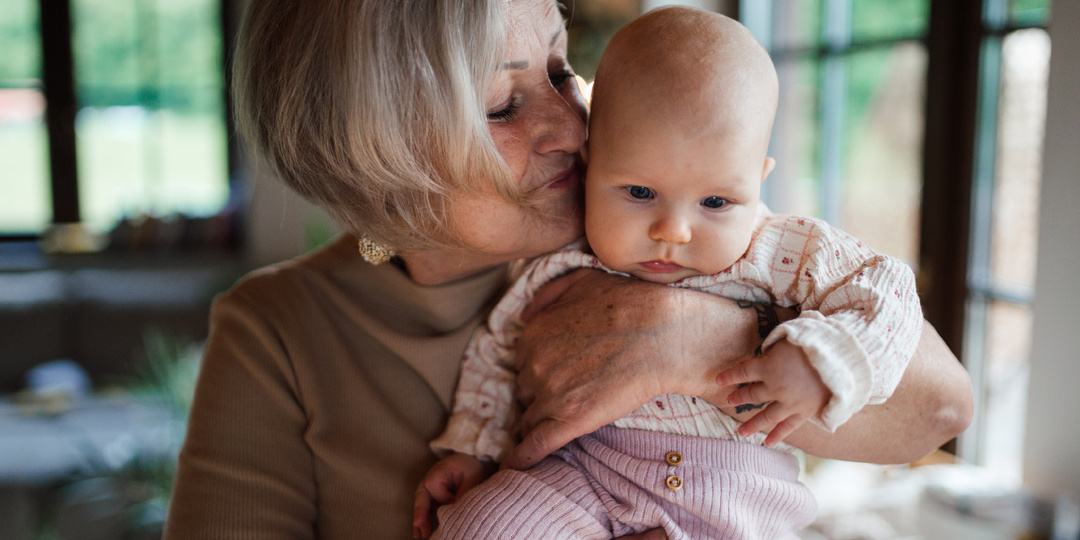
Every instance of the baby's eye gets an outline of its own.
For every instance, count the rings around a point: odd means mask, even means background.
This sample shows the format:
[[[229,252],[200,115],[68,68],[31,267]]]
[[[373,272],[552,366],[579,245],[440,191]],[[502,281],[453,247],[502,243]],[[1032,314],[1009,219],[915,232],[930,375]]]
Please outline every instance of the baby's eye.
[[[713,196],[703,199],[700,204],[708,208],[713,209],[718,209],[727,204],[727,201],[722,198]]]
[[[653,194],[649,188],[641,186],[630,186],[626,188],[626,189],[631,196],[636,199],[649,199],[653,197]]]

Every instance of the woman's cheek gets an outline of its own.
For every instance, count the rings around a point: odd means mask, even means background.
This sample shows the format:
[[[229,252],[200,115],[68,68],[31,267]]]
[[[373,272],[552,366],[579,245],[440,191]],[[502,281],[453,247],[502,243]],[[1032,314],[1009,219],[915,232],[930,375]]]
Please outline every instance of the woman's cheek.
[[[506,124],[502,125],[493,125],[489,128],[495,148],[512,173],[515,179],[519,181],[525,176],[526,169],[528,162],[528,150],[527,141],[515,130],[513,125]]]

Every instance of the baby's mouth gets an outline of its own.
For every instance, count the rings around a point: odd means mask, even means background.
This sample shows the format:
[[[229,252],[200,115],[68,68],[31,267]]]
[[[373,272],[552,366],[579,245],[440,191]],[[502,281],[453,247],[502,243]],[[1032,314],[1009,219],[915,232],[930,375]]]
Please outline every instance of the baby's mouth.
[[[680,265],[672,262],[660,260],[649,261],[640,263],[640,266],[649,271],[659,273],[668,273],[677,271],[684,268]]]

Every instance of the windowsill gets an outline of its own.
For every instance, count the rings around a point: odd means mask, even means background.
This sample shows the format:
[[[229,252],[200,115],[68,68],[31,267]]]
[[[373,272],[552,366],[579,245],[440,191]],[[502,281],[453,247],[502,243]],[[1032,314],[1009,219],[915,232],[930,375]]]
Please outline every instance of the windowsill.
[[[830,538],[871,538],[877,540],[925,540],[943,538],[1045,538],[1055,519],[1072,519],[1077,514],[1074,501],[1064,499],[1059,501],[1036,494],[1027,488],[986,468],[964,463],[943,452],[937,452],[915,463],[889,466],[828,460],[814,460],[810,471],[804,474],[802,481],[814,494],[819,506],[818,514],[813,523],[799,534],[803,540],[824,540]]]
[[[37,241],[20,241],[18,242],[0,242],[0,272],[21,272],[43,270],[76,270],[89,268],[102,269],[120,269],[175,270],[209,268],[229,268],[242,269],[248,265],[243,254],[238,251],[216,250],[186,250],[174,249],[152,250],[106,251],[95,253],[67,254],[46,254],[41,251]]]
[[[22,386],[25,373],[33,366],[56,359],[70,359],[80,364],[97,384],[137,374],[146,353],[148,331],[161,331],[175,338],[196,342],[206,337],[210,307],[214,297],[232,286],[252,265],[238,253],[219,251],[140,251],[63,255],[42,254],[35,244],[17,245],[10,243],[0,244],[0,326],[18,338],[0,341],[0,392],[17,390]]]

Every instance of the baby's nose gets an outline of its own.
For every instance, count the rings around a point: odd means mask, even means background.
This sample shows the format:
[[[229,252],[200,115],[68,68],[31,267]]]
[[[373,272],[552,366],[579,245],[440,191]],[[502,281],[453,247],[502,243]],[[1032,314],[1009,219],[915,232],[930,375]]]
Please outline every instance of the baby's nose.
[[[689,242],[692,236],[690,226],[688,221],[676,215],[666,215],[655,221],[650,229],[650,238],[654,240],[680,244],[684,244]]]

